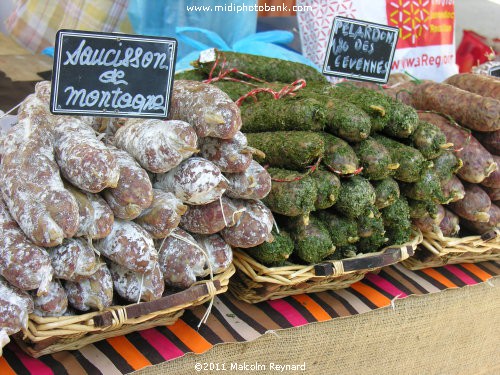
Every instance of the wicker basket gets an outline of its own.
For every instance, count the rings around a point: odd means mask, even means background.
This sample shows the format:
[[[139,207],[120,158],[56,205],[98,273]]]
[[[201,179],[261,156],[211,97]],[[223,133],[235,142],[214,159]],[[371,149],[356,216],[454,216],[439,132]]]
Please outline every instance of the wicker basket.
[[[500,230],[495,230],[486,233],[481,236],[470,236],[459,238],[444,237],[441,233],[427,232],[423,234],[423,241],[416,251],[414,256],[404,261],[403,265],[410,269],[415,270],[431,267],[439,267],[447,264],[468,263],[473,263],[492,260],[500,261]]]
[[[271,299],[277,299],[296,294],[311,293],[345,288],[363,278],[367,273],[401,261],[414,254],[415,249],[422,239],[421,232],[414,232],[411,242],[396,247],[392,246],[375,253],[365,254],[352,258],[335,261],[329,261],[318,264],[306,266],[302,265],[296,265],[280,267],[266,267],[238,249],[234,251],[234,257],[233,262],[236,267],[236,275],[231,280],[229,287],[230,292],[239,299],[249,303],[255,303]]]
[[[86,345],[103,339],[117,336],[162,325],[172,325],[183,314],[184,309],[202,304],[210,300],[214,295],[222,293],[228,289],[229,278],[235,273],[235,268],[232,264],[225,272],[214,276],[213,282],[209,280],[199,282],[188,289],[177,293],[165,296],[158,300],[122,306],[113,306],[100,312],[93,312],[80,315],[57,317],[41,317],[31,314],[29,318],[28,329],[13,336],[22,349],[30,355],[35,357],[65,350],[76,350]]]

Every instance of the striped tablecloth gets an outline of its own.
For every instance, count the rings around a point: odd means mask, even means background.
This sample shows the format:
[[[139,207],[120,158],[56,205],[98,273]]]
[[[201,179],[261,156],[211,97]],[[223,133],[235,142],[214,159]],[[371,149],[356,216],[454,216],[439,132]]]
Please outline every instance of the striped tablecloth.
[[[253,305],[242,302],[227,295],[217,296],[209,321],[198,330],[196,328],[205,310],[203,306],[186,312],[174,325],[150,329],[100,341],[77,351],[66,351],[34,359],[23,353],[15,343],[11,343],[6,347],[0,361],[0,375],[21,374],[45,375],[80,374],[123,374],[180,357],[189,352],[202,353],[208,350],[215,344],[226,342],[240,342],[253,340],[267,332],[364,313],[376,309],[389,306],[395,299],[438,292],[450,288],[457,288],[484,282],[493,277],[500,275],[500,262],[485,262],[475,264],[450,265],[439,268],[410,271],[400,265],[388,267],[377,274],[370,274],[362,280],[343,290],[293,296],[278,300],[268,301]]]

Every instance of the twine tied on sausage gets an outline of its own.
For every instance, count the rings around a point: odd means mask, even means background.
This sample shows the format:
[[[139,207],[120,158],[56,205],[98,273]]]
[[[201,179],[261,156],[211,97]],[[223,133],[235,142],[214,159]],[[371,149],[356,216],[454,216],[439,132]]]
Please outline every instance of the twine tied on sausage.
[[[305,87],[307,83],[304,79],[299,79],[288,85],[286,85],[278,91],[276,91],[268,87],[260,87],[250,82],[232,77],[228,76],[231,74],[236,74],[254,81],[262,83],[269,84],[269,82],[241,71],[235,68],[225,69],[227,64],[227,60],[223,53],[217,54],[217,56],[209,73],[208,79],[204,80],[203,82],[208,84],[222,80],[232,81],[248,85],[249,86],[256,87],[235,101],[236,106],[241,106],[244,100],[250,97],[257,101],[256,95],[263,92],[271,94],[274,99],[277,100],[285,96],[291,96],[295,95],[295,92]],[[220,70],[217,76],[214,77],[214,73],[220,62],[221,65]],[[221,63],[219,59],[221,55],[223,58]]]
[[[203,281],[203,283],[206,283],[208,294],[210,298],[210,302],[208,307],[197,326],[198,330],[202,324],[205,324],[209,317],[213,306],[215,296],[217,291],[214,285],[214,276],[212,267],[209,256],[203,248],[196,243],[184,237],[180,236],[175,233],[171,233],[168,237],[164,238],[160,245],[159,250],[163,247],[165,240],[170,236],[186,243],[197,248],[205,256],[209,271],[210,279],[209,281]],[[201,283],[199,282],[193,284],[194,285]]]

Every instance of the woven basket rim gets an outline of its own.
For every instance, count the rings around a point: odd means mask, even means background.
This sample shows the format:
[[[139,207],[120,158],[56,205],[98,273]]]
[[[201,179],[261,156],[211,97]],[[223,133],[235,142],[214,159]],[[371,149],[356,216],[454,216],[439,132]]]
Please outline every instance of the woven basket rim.
[[[424,232],[421,245],[437,256],[443,256],[452,253],[476,253],[480,254],[493,249],[500,250],[500,228],[495,229],[482,235],[474,235],[463,237],[446,237],[437,227],[435,232]]]
[[[75,350],[88,344],[108,338],[159,325],[171,325],[181,316],[185,309],[205,303],[216,295],[227,291],[230,277],[236,272],[233,263],[222,273],[214,275],[213,280],[203,280],[199,281],[189,288],[174,295],[165,296],[156,301],[135,303],[122,306],[111,306],[105,310],[69,316],[55,317],[41,317],[30,313],[27,329],[23,330],[16,338],[26,352],[35,357],[63,350]],[[126,307],[137,306],[145,307],[148,303],[153,309],[154,303],[182,293],[191,299],[177,305],[154,311],[148,311],[144,314],[130,318],[126,313]],[[61,345],[60,341],[65,341]]]
[[[305,282],[311,279],[332,279],[337,277],[354,273],[364,269],[359,269],[345,270],[344,266],[347,262],[358,259],[378,259],[390,250],[398,249],[400,253],[399,259],[389,264],[393,264],[408,258],[411,255],[408,250],[414,251],[423,238],[422,234],[418,229],[414,229],[412,235],[412,239],[405,244],[388,246],[379,251],[374,253],[360,254],[359,256],[335,261],[326,261],[313,265],[295,265],[279,267],[267,267],[254,259],[240,249],[234,249],[233,262],[238,272],[243,274],[253,281],[259,283],[268,283],[289,286]],[[315,267],[325,264],[331,264],[333,269],[333,274],[329,275],[319,275],[315,273]],[[376,266],[368,269],[371,270],[381,267]]]

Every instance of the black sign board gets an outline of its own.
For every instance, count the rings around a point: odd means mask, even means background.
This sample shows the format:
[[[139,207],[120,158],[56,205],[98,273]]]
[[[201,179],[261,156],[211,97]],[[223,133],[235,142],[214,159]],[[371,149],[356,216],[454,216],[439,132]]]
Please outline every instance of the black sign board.
[[[110,33],[99,33],[70,30],[59,30],[56,37],[50,109],[53,114],[86,115],[117,117],[139,117],[162,118],[167,117],[173,79],[177,46],[177,40],[169,38]]]
[[[491,67],[488,72],[489,75],[492,76],[496,77],[500,77],[500,65],[492,67]]]
[[[399,34],[399,28],[369,22],[341,17],[335,17],[330,35],[329,41],[323,68],[323,73],[329,75],[345,78],[382,83],[386,83],[389,76]]]

